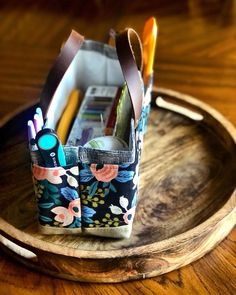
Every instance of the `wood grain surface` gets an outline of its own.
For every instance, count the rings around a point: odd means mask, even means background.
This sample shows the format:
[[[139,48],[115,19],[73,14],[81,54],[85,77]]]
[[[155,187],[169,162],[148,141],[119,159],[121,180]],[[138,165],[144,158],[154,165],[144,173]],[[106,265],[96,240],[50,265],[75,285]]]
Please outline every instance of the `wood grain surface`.
[[[141,33],[144,20],[153,13],[159,20],[160,31],[155,68],[156,75],[155,80],[159,85],[178,90],[195,96],[210,104],[220,111],[236,125],[235,102],[236,75],[235,1],[213,1],[184,1],[180,3],[172,1],[138,1],[128,4],[124,1],[27,1],[0,1],[0,37],[1,41],[0,50],[0,98],[1,104],[0,113],[1,117],[10,113],[25,103],[36,101],[51,63],[58,51],[61,43],[72,27],[83,33],[88,38],[106,41],[108,29],[112,27],[117,29],[127,26],[131,26]],[[112,285],[81,283],[74,283],[52,278],[31,271],[17,263],[0,251],[0,294],[82,294],[137,294],[234,294],[236,290],[235,251],[235,229],[218,247],[205,257],[194,263],[179,270],[156,278]],[[9,179],[9,183],[14,183],[14,179]]]

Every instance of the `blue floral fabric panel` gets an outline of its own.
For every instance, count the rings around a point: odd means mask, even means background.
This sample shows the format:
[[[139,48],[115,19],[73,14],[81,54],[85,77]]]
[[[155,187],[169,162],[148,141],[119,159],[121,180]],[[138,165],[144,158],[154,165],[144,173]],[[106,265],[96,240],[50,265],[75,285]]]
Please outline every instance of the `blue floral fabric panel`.
[[[139,174],[139,165],[143,139],[143,135],[146,127],[149,108],[148,106],[143,109],[139,124],[136,130],[136,153],[134,163],[128,165],[100,164],[87,164],[79,163],[79,193],[81,198],[82,216],[82,227],[88,228],[111,227],[117,227],[132,224],[137,203]]]
[[[36,197],[37,197],[39,221],[42,226],[48,225],[53,227],[70,228],[76,228],[81,227],[81,206],[78,191],[78,167],[76,166],[67,169],[62,167],[48,168],[42,167],[37,165],[33,165],[32,170]]]
[[[116,227],[132,223],[134,216],[137,198],[138,166],[136,162],[130,165],[98,164],[79,164],[80,170],[79,178],[80,182],[79,190],[80,190],[82,213],[82,227],[90,228],[97,227]]]

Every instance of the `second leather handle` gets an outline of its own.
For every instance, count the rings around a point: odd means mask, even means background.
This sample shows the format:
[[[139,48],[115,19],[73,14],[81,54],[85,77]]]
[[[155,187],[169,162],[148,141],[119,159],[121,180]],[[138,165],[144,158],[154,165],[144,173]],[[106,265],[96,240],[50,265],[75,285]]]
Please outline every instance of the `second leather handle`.
[[[141,76],[142,68],[142,48],[141,41],[137,33],[133,29],[129,28],[116,35],[115,42],[116,40],[116,46],[117,54],[125,80],[126,81],[132,104],[135,127],[138,125],[139,118],[140,118],[142,110],[142,105],[144,96],[143,89],[143,84]]]

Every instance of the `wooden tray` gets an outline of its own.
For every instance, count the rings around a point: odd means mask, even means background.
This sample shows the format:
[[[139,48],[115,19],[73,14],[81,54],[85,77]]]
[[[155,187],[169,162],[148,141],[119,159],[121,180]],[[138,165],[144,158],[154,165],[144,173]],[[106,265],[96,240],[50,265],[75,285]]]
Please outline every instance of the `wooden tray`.
[[[198,113],[203,117],[203,121],[195,121],[173,112],[153,107],[150,117],[148,131],[145,138],[145,148],[142,156],[140,194],[140,198],[131,239],[120,240],[92,237],[62,236],[43,236],[37,232],[36,209],[30,172],[29,158],[27,148],[26,122],[32,115],[34,107],[28,106],[2,121],[1,129],[0,214],[0,234],[1,248],[16,259],[29,267],[55,276],[73,280],[96,282],[116,282],[156,276],[181,267],[202,257],[226,237],[235,224],[236,200],[235,194],[236,176],[236,130],[224,117],[210,107],[191,97],[170,90],[155,88],[153,97],[160,95],[173,103],[181,105]]]

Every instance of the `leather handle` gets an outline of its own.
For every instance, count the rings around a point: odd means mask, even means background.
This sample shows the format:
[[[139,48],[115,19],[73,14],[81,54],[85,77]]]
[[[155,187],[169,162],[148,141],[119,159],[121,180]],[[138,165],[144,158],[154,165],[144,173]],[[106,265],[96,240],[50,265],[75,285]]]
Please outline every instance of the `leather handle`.
[[[117,34],[115,39],[116,45],[117,54],[121,67],[127,85],[131,100],[133,109],[133,113],[135,124],[135,128],[137,125],[142,111],[143,95],[144,97],[143,88],[143,84],[141,76],[142,68],[142,48],[141,41],[138,35],[135,30],[129,28]]]
[[[52,98],[54,94],[64,75],[71,63],[81,46],[84,40],[84,37],[75,31],[73,29],[70,35],[61,50],[59,55],[55,61],[47,77],[42,91],[40,97],[40,103],[44,116],[46,113]]]

